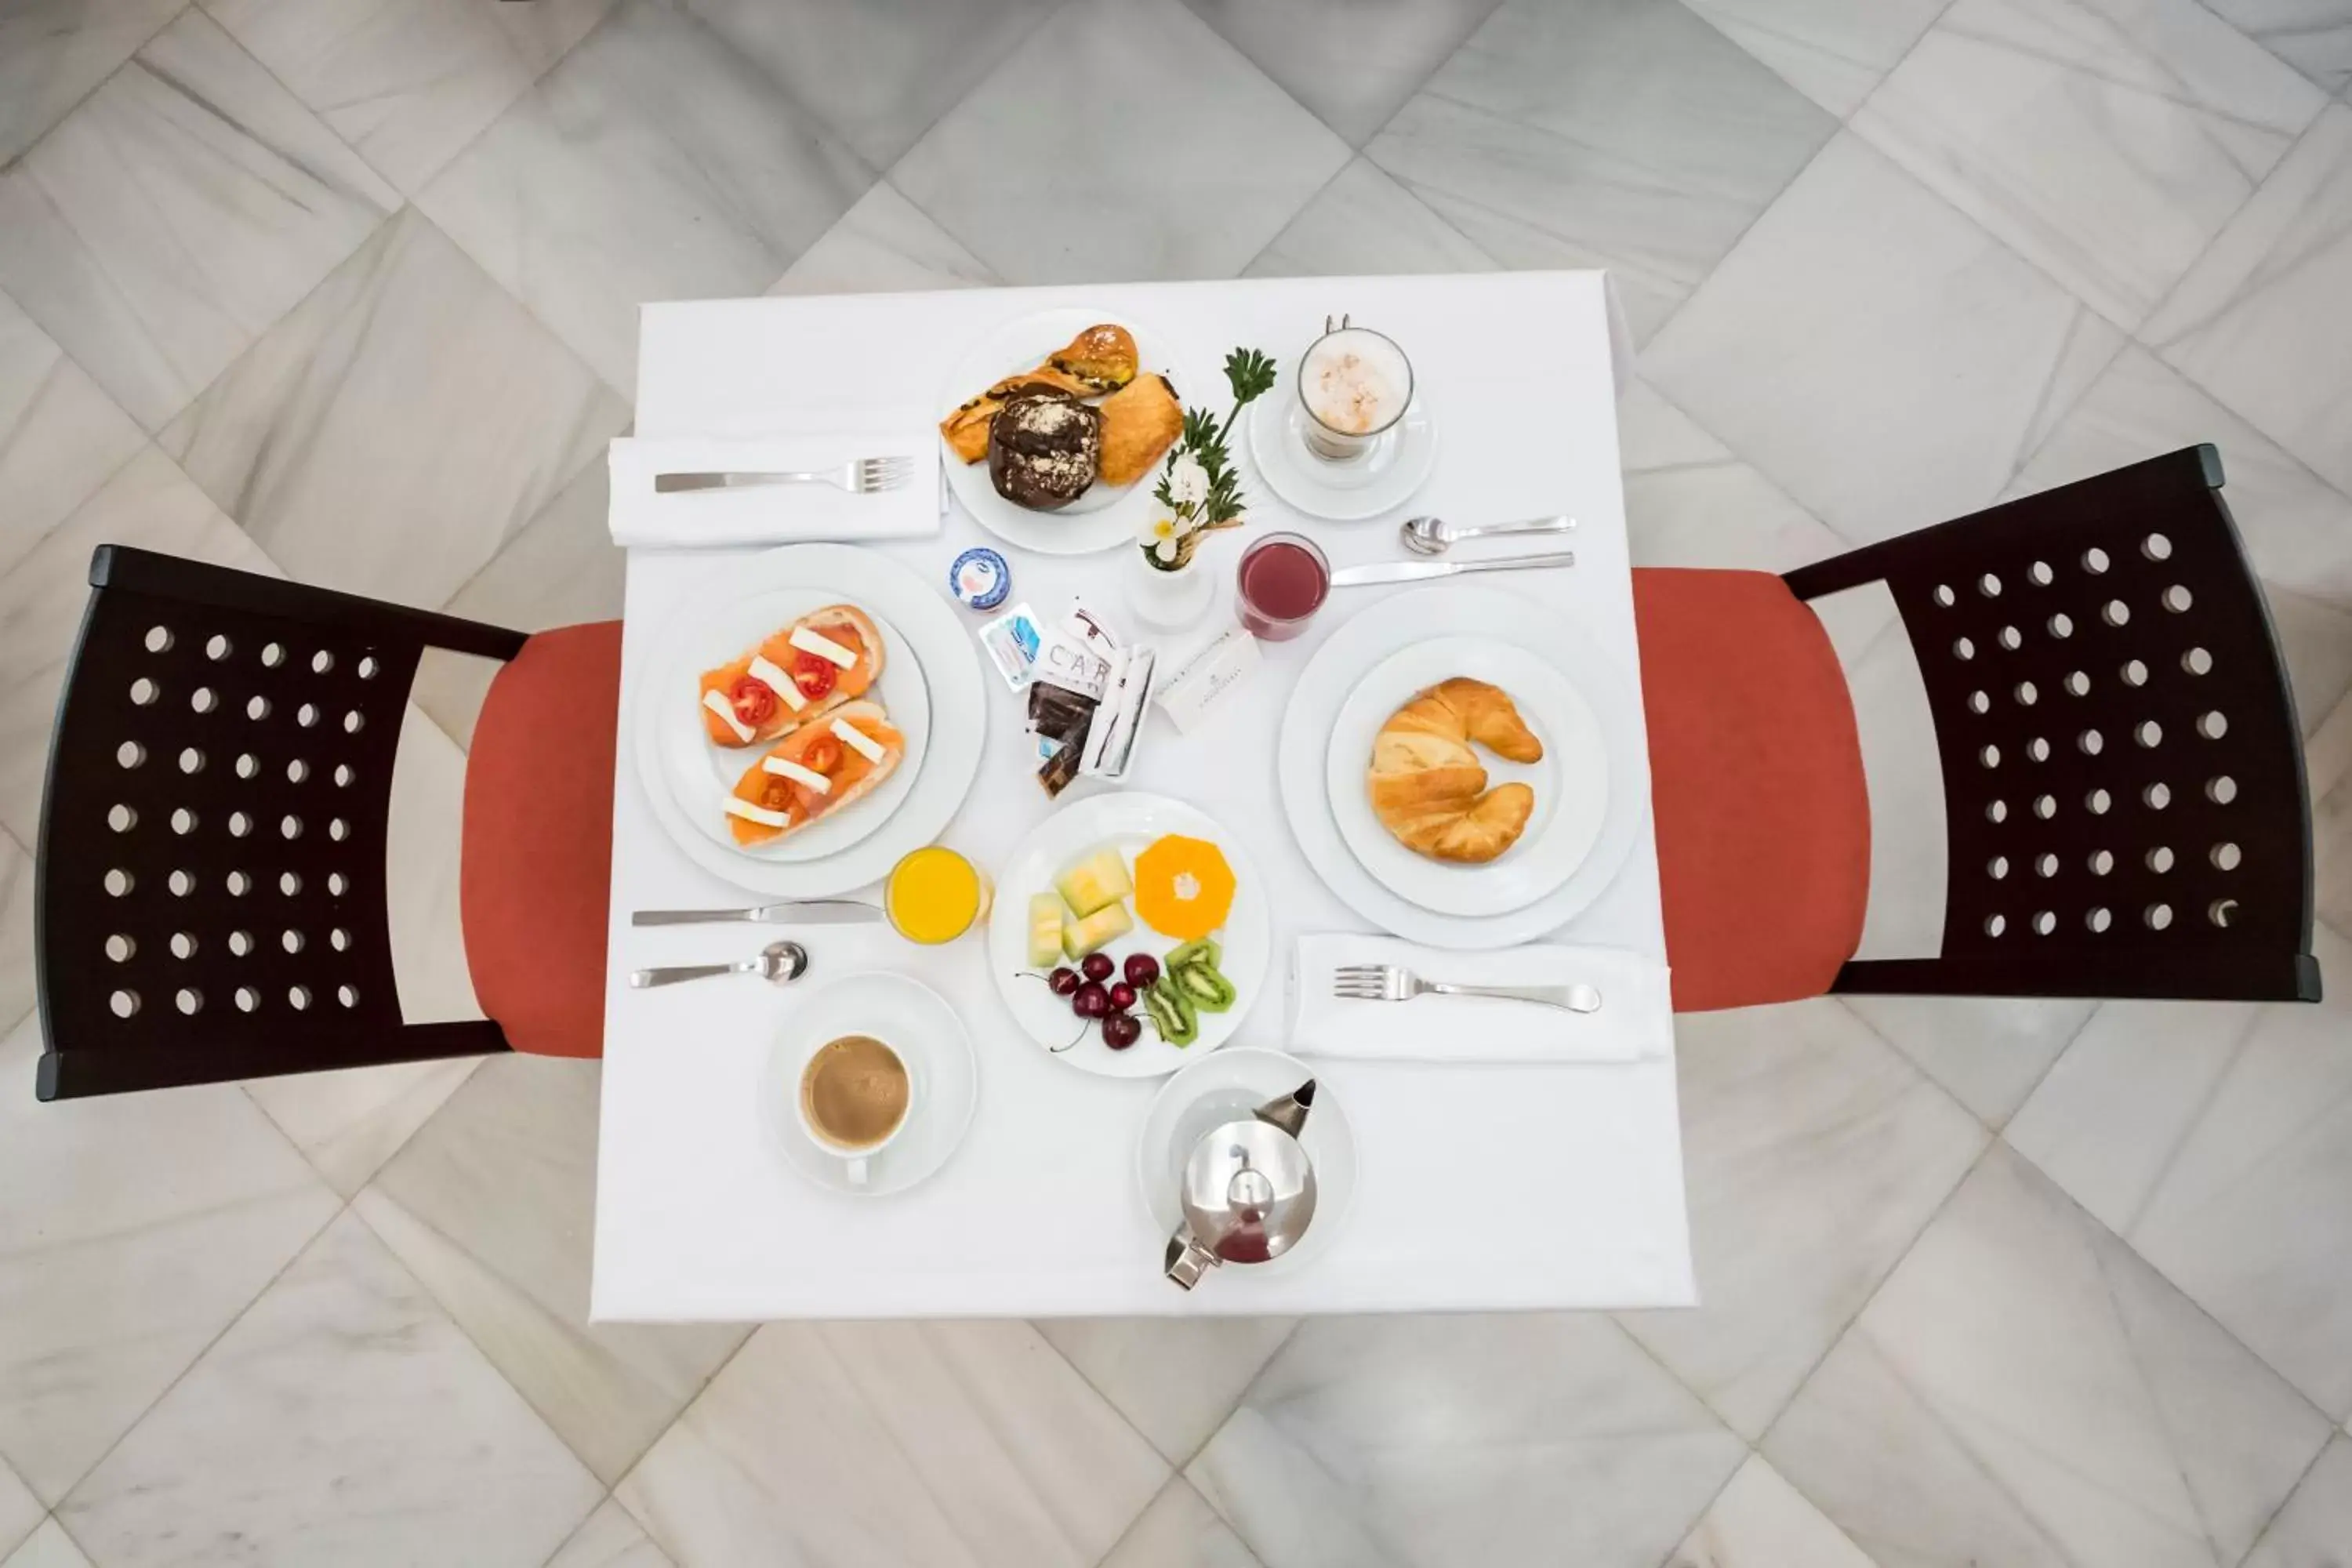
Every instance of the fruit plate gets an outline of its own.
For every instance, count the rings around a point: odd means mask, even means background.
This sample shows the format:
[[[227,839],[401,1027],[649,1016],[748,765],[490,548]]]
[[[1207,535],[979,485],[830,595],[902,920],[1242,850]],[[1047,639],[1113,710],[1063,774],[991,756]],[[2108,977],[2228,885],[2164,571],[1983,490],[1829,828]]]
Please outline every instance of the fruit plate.
[[[1096,795],[1056,811],[1029,835],[1001,870],[988,933],[989,964],[999,992],[1023,1032],[1059,1060],[1100,1076],[1139,1079],[1163,1076],[1218,1048],[1230,1039],[1266,984],[1272,944],[1270,910],[1262,879],[1236,840],[1204,813],[1173,799],[1140,793]],[[1157,839],[1171,833],[1215,842],[1235,877],[1236,889],[1228,919],[1216,935],[1223,949],[1220,969],[1237,992],[1234,1003],[1225,1013],[1201,1013],[1199,1037],[1188,1047],[1174,1047],[1157,1036],[1139,1001],[1133,1015],[1144,1024],[1140,1039],[1122,1051],[1110,1048],[1096,1025],[1075,1015],[1070,1000],[1051,991],[1044,971],[1028,963],[1028,915],[1031,896],[1053,890],[1056,876],[1099,847],[1116,847],[1131,876],[1135,857]],[[1102,948],[1123,973],[1126,958],[1138,952],[1160,959],[1181,944],[1138,921],[1132,931]]]

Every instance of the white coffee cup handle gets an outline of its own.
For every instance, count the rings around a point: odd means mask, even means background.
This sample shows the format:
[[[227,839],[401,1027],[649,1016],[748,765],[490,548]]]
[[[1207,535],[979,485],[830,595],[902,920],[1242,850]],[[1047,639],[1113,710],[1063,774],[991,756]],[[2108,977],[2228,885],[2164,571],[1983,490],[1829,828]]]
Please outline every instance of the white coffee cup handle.
[[[863,1155],[848,1159],[845,1163],[846,1174],[851,1185],[860,1187],[866,1185],[869,1178],[870,1160]]]

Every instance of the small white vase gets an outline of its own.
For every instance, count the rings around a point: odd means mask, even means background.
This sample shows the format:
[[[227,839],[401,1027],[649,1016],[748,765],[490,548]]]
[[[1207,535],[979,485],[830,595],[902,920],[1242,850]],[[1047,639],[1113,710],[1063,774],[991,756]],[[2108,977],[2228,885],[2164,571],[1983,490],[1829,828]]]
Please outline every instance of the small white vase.
[[[1140,548],[1130,546],[1127,548],[1127,599],[1134,617],[1153,628],[1167,631],[1184,629],[1200,620],[1208,611],[1214,598],[1214,583],[1198,557],[1182,567],[1166,572],[1148,563]]]

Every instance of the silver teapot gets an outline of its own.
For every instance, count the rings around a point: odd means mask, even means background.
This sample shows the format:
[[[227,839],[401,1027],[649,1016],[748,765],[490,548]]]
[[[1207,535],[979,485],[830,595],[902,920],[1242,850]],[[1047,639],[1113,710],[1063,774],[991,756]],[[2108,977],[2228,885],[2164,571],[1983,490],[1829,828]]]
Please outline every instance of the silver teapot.
[[[1181,1178],[1184,1225],[1169,1239],[1163,1258],[1167,1277],[1191,1290],[1210,1268],[1223,1263],[1255,1264],[1276,1258],[1298,1242],[1313,1218],[1317,1202],[1317,1175],[1298,1138],[1312,1107],[1317,1084],[1311,1078],[1290,1094],[1255,1108],[1245,1117],[1224,1120],[1197,1137],[1184,1160]]]

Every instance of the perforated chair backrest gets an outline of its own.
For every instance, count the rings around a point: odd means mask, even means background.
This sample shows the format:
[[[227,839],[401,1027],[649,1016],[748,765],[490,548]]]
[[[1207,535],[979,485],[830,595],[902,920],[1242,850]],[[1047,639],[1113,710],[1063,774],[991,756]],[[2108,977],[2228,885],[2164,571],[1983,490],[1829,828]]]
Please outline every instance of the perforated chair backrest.
[[[425,645],[506,659],[521,648],[521,634],[111,544],[93,554],[90,598],[53,733],[38,844],[36,903],[37,980],[45,1038],[36,1088],[42,1100],[506,1049],[492,1023],[404,1024],[394,986],[386,898],[385,843],[394,760],[410,684]]]
[[[2309,806],[2297,716],[2264,599],[2222,499],[2219,454],[2201,445],[1849,552],[1787,575],[1801,599],[1883,579],[1893,595],[1917,660],[1936,728],[1946,806],[1949,879],[1940,957],[1848,963],[1835,990],[1984,994],[2316,1000]]]

